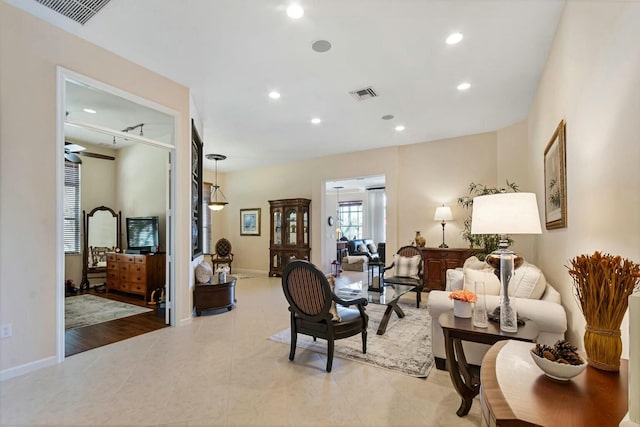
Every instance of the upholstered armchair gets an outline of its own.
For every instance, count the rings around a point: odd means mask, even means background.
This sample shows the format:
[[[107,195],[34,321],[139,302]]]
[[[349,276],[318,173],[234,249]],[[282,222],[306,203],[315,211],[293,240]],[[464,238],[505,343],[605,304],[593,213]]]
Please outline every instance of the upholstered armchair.
[[[325,274],[308,261],[296,260],[288,263],[283,270],[282,281],[282,288],[289,305],[291,324],[291,343],[289,360],[294,361],[297,341],[297,333],[327,340],[327,360],[326,371],[331,373],[334,351],[334,341],[359,334],[362,336],[362,352],[366,353],[368,317],[364,308],[367,304],[367,300],[363,298],[347,301],[343,300],[335,295]]]
[[[384,268],[384,284],[394,284],[411,285],[415,286],[412,291],[417,293],[416,300],[416,307],[419,308],[421,300],[421,294],[424,287],[423,272],[423,265],[424,261],[422,252],[418,247],[412,246],[405,246],[400,248],[393,257],[393,263],[389,266]],[[394,269],[394,275],[387,276],[387,271]]]

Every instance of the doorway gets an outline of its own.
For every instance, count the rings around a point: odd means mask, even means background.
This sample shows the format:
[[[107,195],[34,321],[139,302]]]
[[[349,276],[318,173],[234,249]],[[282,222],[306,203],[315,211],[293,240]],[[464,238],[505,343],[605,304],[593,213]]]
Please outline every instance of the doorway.
[[[80,194],[80,203],[84,212],[109,203],[115,212],[121,212],[124,225],[126,218],[156,216],[159,220],[160,244],[154,250],[167,256],[163,259],[165,274],[163,280],[165,288],[162,317],[146,319],[153,325],[140,328],[127,328],[131,337],[142,331],[175,324],[174,313],[170,309],[175,297],[172,255],[175,251],[172,233],[175,227],[171,206],[175,206],[174,171],[171,165],[174,158],[178,116],[176,112],[87,77],[58,67],[58,143],[60,184],[58,188],[59,241],[57,257],[58,272],[57,313],[57,358],[60,363],[66,354],[65,309],[65,282],[69,275],[77,276],[79,260],[88,248],[81,245],[70,251],[67,242],[69,225],[64,201],[67,188],[62,170],[66,167],[63,156],[86,164],[87,186]],[[148,294],[138,302],[133,294],[115,292],[107,299],[134,306],[148,306]],[[122,329],[126,323],[132,324],[138,316],[143,324],[145,316],[138,314],[104,323],[100,328]],[[126,229],[123,224],[121,247],[113,248],[113,253],[123,253],[127,248]],[[96,347],[113,341],[116,335],[126,339],[126,333],[112,335],[109,342],[100,343],[95,341]],[[96,293],[90,284],[86,294]],[[86,326],[98,332],[99,325]],[[85,343],[74,347],[88,349]],[[81,147],[69,147],[69,142]],[[75,262],[64,262],[75,257]],[[160,311],[154,308],[153,315]]]

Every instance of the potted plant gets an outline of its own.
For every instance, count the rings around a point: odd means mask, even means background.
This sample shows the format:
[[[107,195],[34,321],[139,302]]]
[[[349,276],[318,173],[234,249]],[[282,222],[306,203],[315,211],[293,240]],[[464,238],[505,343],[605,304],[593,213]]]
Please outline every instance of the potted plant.
[[[471,303],[476,302],[477,300],[477,296],[474,292],[467,290],[455,290],[449,294],[449,298],[453,299],[454,305],[454,316],[462,318],[470,318],[472,314],[472,310]]]
[[[491,235],[471,234],[472,217],[470,212],[463,224],[463,229],[461,233],[463,238],[468,241],[471,248],[483,248],[483,253],[476,256],[482,260],[489,254],[498,248],[499,240],[499,235]],[[497,194],[508,189],[514,192],[519,192],[519,187],[516,183],[512,183],[507,180],[506,183],[507,188],[488,187],[482,184],[478,184],[473,182],[469,184],[468,191],[468,195],[457,198],[458,205],[470,210],[472,209],[474,197],[492,194]],[[512,243],[511,239],[508,239],[510,244]]]
[[[580,255],[571,260],[567,270],[573,281],[574,290],[581,310],[587,323],[584,338],[585,349],[588,364],[599,369],[609,371],[619,371],[622,348],[620,326],[628,306],[628,298],[637,289],[640,282],[640,265],[626,259],[597,251],[592,255]]]

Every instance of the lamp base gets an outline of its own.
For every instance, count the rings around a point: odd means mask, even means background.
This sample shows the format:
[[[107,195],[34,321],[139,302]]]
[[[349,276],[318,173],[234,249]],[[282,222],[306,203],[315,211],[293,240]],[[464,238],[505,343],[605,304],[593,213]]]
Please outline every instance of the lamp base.
[[[439,244],[439,248],[448,248],[450,247],[443,242],[440,246]]]

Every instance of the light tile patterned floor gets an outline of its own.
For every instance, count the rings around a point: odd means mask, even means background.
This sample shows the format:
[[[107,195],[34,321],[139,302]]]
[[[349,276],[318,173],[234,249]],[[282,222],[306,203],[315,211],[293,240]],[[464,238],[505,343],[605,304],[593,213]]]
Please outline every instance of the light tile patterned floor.
[[[455,413],[461,401],[451,385],[448,373],[433,369],[427,379],[419,379],[335,357],[332,374],[325,373],[326,356],[298,349],[294,363],[288,360],[288,346],[268,340],[269,336],[288,326],[289,317],[279,278],[260,277],[239,280],[236,290],[238,306],[230,312],[195,317],[189,326],[164,329],[67,358],[64,363],[0,383],[0,426],[46,425],[85,426],[444,426],[480,426],[479,400],[475,401],[469,415],[460,419]],[[404,297],[415,300],[415,294]]]

